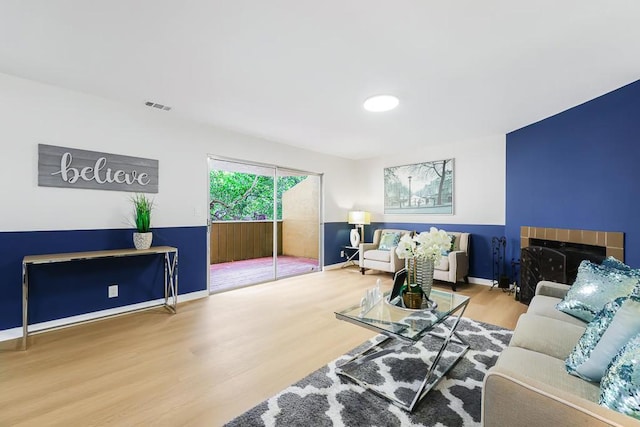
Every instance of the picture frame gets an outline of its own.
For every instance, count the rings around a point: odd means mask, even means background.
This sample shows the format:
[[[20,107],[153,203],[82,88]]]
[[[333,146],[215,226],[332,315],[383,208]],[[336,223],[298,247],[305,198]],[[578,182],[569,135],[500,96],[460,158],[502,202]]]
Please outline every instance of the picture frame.
[[[454,211],[454,158],[384,168],[384,214],[435,214],[452,215]]]
[[[389,299],[391,302],[395,298],[401,296],[400,291],[406,280],[407,272],[406,268],[402,268],[402,269],[395,273],[394,276],[393,287]]]

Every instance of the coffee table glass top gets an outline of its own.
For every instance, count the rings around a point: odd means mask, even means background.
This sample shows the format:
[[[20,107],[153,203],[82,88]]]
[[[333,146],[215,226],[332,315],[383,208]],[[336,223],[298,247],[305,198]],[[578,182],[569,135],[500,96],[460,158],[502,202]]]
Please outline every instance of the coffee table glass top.
[[[437,308],[430,310],[411,310],[398,307],[388,303],[389,292],[385,293],[382,299],[369,310],[364,313],[359,304],[335,313],[338,319],[348,321],[384,334],[412,341],[418,341],[435,326],[447,318],[450,314],[467,305],[470,297],[454,293],[433,289],[429,298],[437,303]]]

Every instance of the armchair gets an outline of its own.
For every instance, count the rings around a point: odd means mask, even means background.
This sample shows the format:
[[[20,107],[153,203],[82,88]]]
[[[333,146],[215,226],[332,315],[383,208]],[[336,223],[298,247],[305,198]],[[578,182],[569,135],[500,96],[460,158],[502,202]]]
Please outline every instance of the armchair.
[[[436,262],[434,269],[434,279],[451,283],[452,290],[456,291],[456,282],[463,281],[468,284],[469,262],[470,233],[451,232],[446,233],[455,237],[453,244],[453,250],[446,255],[442,256],[440,262]]]
[[[399,259],[395,250],[400,237],[405,234],[410,234],[411,232],[407,230],[393,229],[375,229],[372,243],[361,243],[359,249],[359,266],[363,275],[366,269],[374,269],[394,273],[405,267],[405,260]],[[382,237],[384,233],[399,233],[398,238],[394,244],[380,248]]]

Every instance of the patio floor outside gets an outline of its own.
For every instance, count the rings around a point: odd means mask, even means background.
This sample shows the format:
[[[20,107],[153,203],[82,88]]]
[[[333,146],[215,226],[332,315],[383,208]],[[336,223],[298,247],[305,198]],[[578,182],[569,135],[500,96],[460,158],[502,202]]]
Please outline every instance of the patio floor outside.
[[[215,293],[233,289],[253,284],[269,281],[274,279],[273,272],[273,257],[264,257],[252,259],[214,264],[210,265],[210,292]],[[279,255],[277,259],[278,278],[298,275],[315,271],[319,271],[319,263],[317,259]]]

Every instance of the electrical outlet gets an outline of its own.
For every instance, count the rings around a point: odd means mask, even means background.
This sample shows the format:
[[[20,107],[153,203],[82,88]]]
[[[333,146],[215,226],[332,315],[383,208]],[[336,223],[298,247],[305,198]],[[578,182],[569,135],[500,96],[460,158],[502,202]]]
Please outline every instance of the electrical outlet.
[[[109,298],[113,298],[118,297],[118,286],[117,284],[113,284],[108,287],[108,296]]]
[[[345,253],[343,249],[340,253],[340,257],[343,258],[345,257]]]

